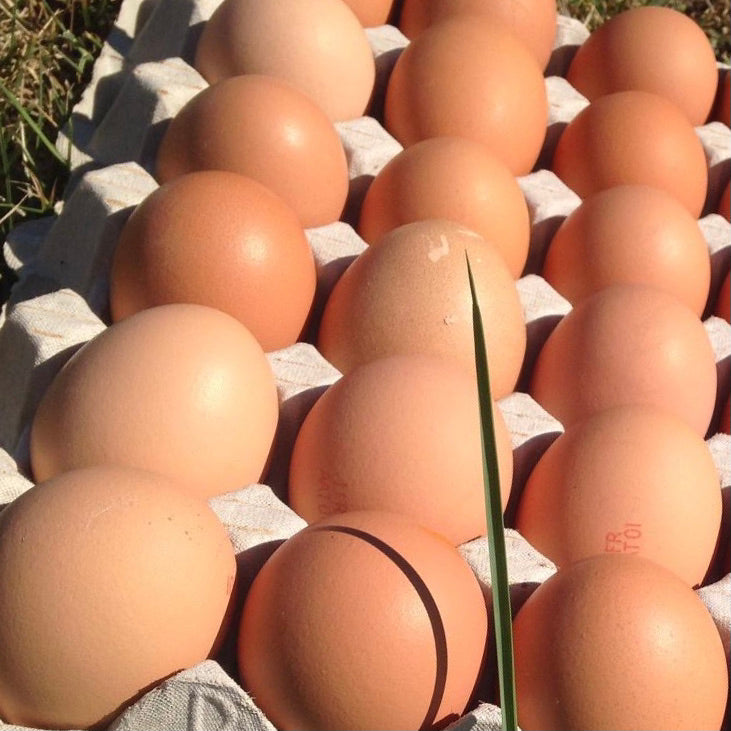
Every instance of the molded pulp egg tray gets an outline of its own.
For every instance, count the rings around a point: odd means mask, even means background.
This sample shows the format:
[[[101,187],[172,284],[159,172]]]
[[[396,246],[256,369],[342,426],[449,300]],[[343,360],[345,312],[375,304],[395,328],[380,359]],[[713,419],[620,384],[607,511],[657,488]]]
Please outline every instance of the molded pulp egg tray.
[[[19,276],[0,315],[0,505],[7,504],[33,485],[29,467],[28,435],[31,418],[47,385],[76,347],[108,327],[108,271],[117,236],[131,210],[158,186],[149,171],[166,122],[207,83],[191,66],[198,33],[221,0],[124,0],[117,21],[95,65],[93,77],[56,145],[71,158],[72,175],[57,215],[23,224],[9,234],[4,254]],[[323,389],[341,376],[310,343],[302,342],[267,355],[279,386],[280,418],[272,464],[264,485],[251,485],[209,501],[228,530],[238,556],[240,572],[251,579],[261,566],[260,545],[289,537],[306,525],[285,503],[289,455],[300,424]],[[517,179],[530,209],[532,230],[528,263],[517,285],[529,334],[524,374],[553,327],[572,307],[537,274],[546,248],[559,224],[580,201],[546,166],[562,129],[588,102],[563,78],[574,51],[589,34],[580,22],[559,15],[554,52],[545,75],[550,110],[546,142],[534,172]],[[112,729],[274,729],[237,682],[233,660],[207,661],[173,676],[138,700],[112,723]],[[366,246],[353,227],[368,182],[401,148],[374,116],[335,124],[348,156],[351,190],[344,220],[306,231],[316,259],[318,278],[316,308],[321,307],[339,275]],[[730,225],[714,212],[731,166],[731,130],[718,121],[696,128],[708,160],[710,182],[707,203],[700,224],[710,249],[713,271],[709,302],[714,302],[731,255]],[[515,461],[513,493],[518,495],[538,458],[563,428],[526,393],[517,391],[497,402],[511,433]],[[514,613],[535,587],[555,572],[555,566],[530,546],[514,529],[505,531]],[[378,110],[393,63],[408,41],[394,26],[366,29],[376,59],[377,75],[373,109]],[[731,575],[712,576],[712,583],[697,590],[717,623],[728,661],[731,618]],[[715,353],[719,380],[717,406],[728,397],[731,356],[731,328],[723,319],[711,316],[703,320]],[[723,499],[723,535],[729,536],[730,450],[728,434],[706,435],[720,476]],[[500,709],[488,703],[482,703],[451,725],[450,729],[501,729]],[[459,547],[487,592],[491,584],[487,540],[482,537]]]

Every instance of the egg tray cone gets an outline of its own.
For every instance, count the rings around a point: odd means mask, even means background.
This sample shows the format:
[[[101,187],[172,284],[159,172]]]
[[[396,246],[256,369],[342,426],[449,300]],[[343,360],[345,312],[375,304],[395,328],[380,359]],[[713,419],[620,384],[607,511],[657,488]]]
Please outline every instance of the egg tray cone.
[[[166,122],[207,83],[191,65],[197,37],[220,0],[123,0],[117,20],[95,64],[92,78],[56,146],[71,158],[72,174],[57,215],[23,224],[9,234],[4,255],[19,277],[0,313],[0,505],[9,503],[33,485],[29,465],[29,426],[38,403],[50,381],[75,349],[108,327],[108,272],[117,236],[133,208],[158,186],[150,171]],[[267,484],[247,486],[209,501],[231,536],[243,570],[253,576],[261,563],[256,549],[269,541],[288,538],[306,525],[283,501],[292,444],[306,413],[322,391],[341,375],[310,343],[304,342],[267,354],[278,384],[280,420]],[[550,111],[546,140],[534,172],[518,178],[532,217],[530,251],[523,275],[517,283],[529,337],[522,381],[546,338],[571,307],[538,273],[546,249],[560,222],[579,205],[579,198],[545,167],[562,129],[588,102],[563,78],[575,50],[589,33],[580,22],[559,15],[555,48],[545,76]],[[316,312],[351,260],[367,247],[352,227],[368,183],[402,147],[379,122],[378,111],[393,63],[408,41],[395,27],[387,25],[366,30],[377,63],[374,115],[335,124],[347,154],[351,187],[344,220],[306,231],[317,265]],[[145,695],[112,723],[112,729],[226,728],[231,729],[274,729],[266,718],[223,665],[208,661],[178,674]],[[716,121],[697,128],[710,168],[709,194],[700,224],[712,256],[711,302],[715,300],[731,251],[731,226],[714,211],[730,166],[731,129]],[[513,492],[520,491],[537,460],[564,428],[528,395],[518,390],[498,402],[511,434],[515,461]],[[535,587],[557,569],[513,529],[506,532],[514,612]],[[731,574],[697,591],[716,621],[729,660],[731,624]],[[731,355],[731,327],[718,317],[703,320],[714,350],[719,378],[718,404],[728,396]],[[729,435],[717,434],[706,439],[718,468],[724,500],[724,531],[728,536],[731,475]],[[487,539],[476,539],[459,548],[485,588],[491,586]],[[500,710],[483,702],[449,728],[501,729]]]

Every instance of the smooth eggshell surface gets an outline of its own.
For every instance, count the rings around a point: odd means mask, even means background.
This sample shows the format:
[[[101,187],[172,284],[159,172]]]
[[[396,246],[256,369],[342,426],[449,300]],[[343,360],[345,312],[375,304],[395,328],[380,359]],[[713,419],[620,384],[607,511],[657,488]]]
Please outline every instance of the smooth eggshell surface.
[[[383,358],[356,368],[330,387],[309,411],[295,442],[290,469],[289,505],[309,522],[344,511],[381,509],[407,514],[421,524],[443,535],[457,545],[487,533],[478,396],[474,378],[452,361],[432,356],[411,355]],[[499,409],[493,408],[503,509],[510,494],[513,460],[510,436]]]
[[[354,260],[336,283],[325,306],[318,336],[318,347],[324,356],[344,374],[359,365],[389,355],[415,353],[435,354],[454,359],[472,375],[475,371],[472,305],[465,254],[469,254],[486,334],[487,352],[493,398],[497,400],[511,392],[516,384],[526,349],[526,327],[515,283],[497,247],[474,232],[454,222],[432,219],[403,225],[386,234],[378,245],[368,248]]]
[[[691,123],[674,103],[658,95],[643,91],[623,91],[599,97],[580,112],[569,122],[559,138],[552,162],[552,169],[562,181],[582,198],[610,187],[623,184],[644,184],[671,192],[697,218],[702,212],[708,185],[708,170],[703,146]]]
[[[702,437],[706,434],[715,406],[717,383],[715,358],[708,334],[697,315],[671,295],[645,285],[616,284],[602,290],[582,301],[559,322],[544,344],[536,360],[530,385],[530,393],[542,406],[566,427],[602,409],[615,405],[646,404],[663,408],[683,419]]]
[[[693,126],[703,125],[709,116],[716,93],[718,74],[714,50],[701,26],[690,17],[672,7],[632,7],[619,13],[599,26],[578,49],[568,70],[566,78],[570,84],[591,101],[605,94],[635,89],[655,93],[675,103],[685,114]]]
[[[456,15],[477,15],[487,18],[493,23],[503,24],[528,48],[535,58],[541,69],[545,69],[553,49],[557,22],[557,8],[554,0],[503,0],[487,2],[483,0],[451,0],[447,2],[440,0],[404,0],[398,24],[402,32],[412,40],[428,26]]]
[[[363,27],[351,8],[340,0],[266,0],[223,0],[206,23],[197,45],[194,66],[209,83],[240,74],[262,74],[285,79],[309,96],[334,121],[353,119],[365,114],[375,82],[375,61]]]
[[[83,728],[103,726],[150,687],[174,673],[203,661],[217,650],[232,606],[229,602],[237,571],[234,552],[226,531],[205,502],[185,494],[175,482],[147,472],[107,466],[70,471],[27,491],[0,513],[0,703],[0,714],[6,722],[41,728]]]
[[[707,242],[696,220],[676,198],[661,189],[637,185],[618,185],[588,196],[563,222],[552,239],[543,266],[543,276],[560,294],[574,304],[595,292],[614,283],[636,283],[654,286],[676,296],[700,317],[704,311],[708,297],[711,277],[711,264]]]
[[[589,558],[556,573],[537,588],[517,614],[513,628],[518,716],[519,727],[528,731],[535,729],[720,729],[728,691],[728,673],[723,645],[713,619],[698,595],[672,572],[640,556],[603,555]]]
[[[177,302],[207,305],[228,313],[244,324],[267,352],[289,346],[297,341],[306,323],[315,293],[315,266],[313,254],[296,213],[281,198],[253,179],[223,171],[201,171],[179,177],[157,189],[141,202],[127,221],[117,242],[110,277],[110,304],[113,321],[119,320],[145,308]]]
[[[526,200],[514,176],[504,163],[483,143],[459,137],[435,137],[414,144],[392,158],[375,177],[368,189],[360,211],[358,233],[371,245],[376,245],[382,235],[402,224],[432,218],[444,218],[463,224],[498,246],[514,279],[520,277],[527,259],[530,235],[530,219]]]
[[[600,411],[571,426],[554,441],[535,466],[522,492],[516,518],[516,527],[538,550],[561,568],[591,555],[607,552],[636,553],[666,566],[690,586],[700,585],[712,560],[721,520],[721,494],[718,475],[711,453],[702,437],[683,421],[661,409],[645,406],[621,406]]]
[[[487,615],[483,594],[473,573],[456,548],[439,535],[421,527],[404,516],[383,512],[353,512],[338,515],[307,527],[281,545],[259,572],[246,598],[241,619],[238,653],[242,683],[278,729],[439,729],[463,713],[475,687],[486,649]]]
[[[241,322],[213,308],[190,304],[172,304],[146,309],[108,327],[74,354],[55,377],[40,402],[32,424],[30,440],[31,466],[37,482],[73,468],[108,463],[143,468],[175,479],[191,493],[207,498],[258,482],[266,466],[278,419],[278,398],[273,374],[261,346]]]
[[[302,92],[282,79],[254,74],[249,74],[220,81],[195,95],[170,121],[159,147],[156,160],[156,176],[161,183],[183,174],[199,170],[228,170],[256,179],[283,198],[296,211],[304,228],[325,225],[339,219],[344,207],[348,190],[348,170],[344,149],[333,124],[321,109]]]
[[[387,86],[384,110],[385,127],[405,148],[420,140],[438,136],[458,136],[483,142],[516,176],[530,173],[537,159],[545,137],[548,113],[547,95],[542,70],[526,47],[505,27],[480,16],[458,15],[427,28],[405,48],[396,61]]]

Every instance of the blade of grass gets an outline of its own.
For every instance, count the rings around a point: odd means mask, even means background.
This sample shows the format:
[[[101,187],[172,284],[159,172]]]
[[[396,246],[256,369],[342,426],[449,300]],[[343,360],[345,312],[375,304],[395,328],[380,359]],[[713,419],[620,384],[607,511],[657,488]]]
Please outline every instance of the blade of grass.
[[[503,731],[517,731],[517,708],[514,673],[512,620],[504,529],[498,471],[498,464],[492,408],[492,402],[483,325],[469,257],[466,253],[468,274],[473,306],[473,327],[483,453],[483,469],[492,583],[492,594]]]
[[[55,146],[47,137],[39,126],[19,101],[15,95],[0,81],[0,90],[20,115],[38,139],[61,164],[66,165],[68,161],[59,153]]]

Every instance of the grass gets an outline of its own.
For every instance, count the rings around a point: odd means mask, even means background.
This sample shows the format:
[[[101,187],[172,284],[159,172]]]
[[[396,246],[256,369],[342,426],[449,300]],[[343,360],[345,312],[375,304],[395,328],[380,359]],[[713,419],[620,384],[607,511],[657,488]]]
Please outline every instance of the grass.
[[[52,144],[89,80],[93,64],[119,10],[121,0],[0,0],[0,166],[0,245],[10,229],[26,220],[49,214],[62,195],[68,172],[66,163],[58,154]],[[729,35],[729,0],[662,0],[659,4],[670,5],[690,15],[704,28],[720,60],[729,61],[731,46]],[[559,11],[583,21],[592,29],[627,7],[648,4],[647,0],[558,0]],[[0,255],[0,291],[3,278],[3,261]]]

